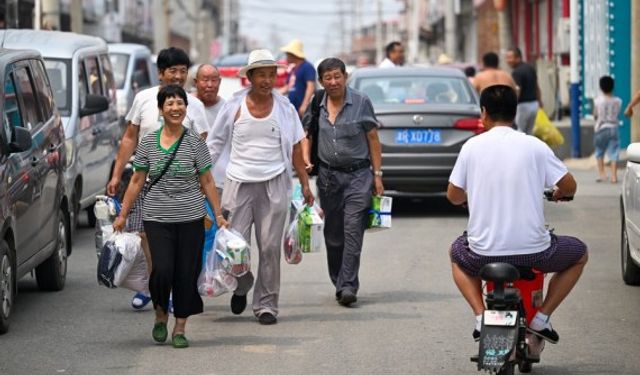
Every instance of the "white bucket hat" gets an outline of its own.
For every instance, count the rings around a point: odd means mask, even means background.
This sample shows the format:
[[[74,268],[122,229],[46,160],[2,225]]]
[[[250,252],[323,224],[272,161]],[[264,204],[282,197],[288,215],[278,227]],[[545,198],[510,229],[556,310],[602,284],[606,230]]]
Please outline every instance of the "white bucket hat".
[[[239,71],[238,75],[241,77],[246,77],[248,71],[258,68],[271,67],[282,68],[286,68],[286,65],[278,64],[270,51],[265,49],[252,50],[248,59],[248,65],[244,67]]]

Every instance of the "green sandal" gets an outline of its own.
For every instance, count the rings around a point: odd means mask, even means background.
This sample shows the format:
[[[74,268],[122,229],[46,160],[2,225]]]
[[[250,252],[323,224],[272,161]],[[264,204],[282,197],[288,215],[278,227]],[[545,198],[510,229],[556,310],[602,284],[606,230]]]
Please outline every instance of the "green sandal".
[[[154,340],[158,343],[163,343],[166,341],[168,334],[167,327],[167,323],[163,322],[156,322],[154,325],[152,332],[152,336]]]
[[[172,337],[172,344],[174,348],[185,348],[189,347],[189,344],[187,339],[184,334],[180,333],[177,334]]]

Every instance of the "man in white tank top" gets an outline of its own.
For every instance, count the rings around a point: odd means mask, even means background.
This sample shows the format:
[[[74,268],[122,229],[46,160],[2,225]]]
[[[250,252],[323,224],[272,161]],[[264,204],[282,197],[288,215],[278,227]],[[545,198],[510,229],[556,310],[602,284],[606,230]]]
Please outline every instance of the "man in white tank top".
[[[300,142],[304,139],[305,135],[296,110],[288,99],[273,90],[278,65],[268,50],[254,50],[249,57],[249,64],[240,71],[240,76],[246,76],[251,83],[250,87],[237,93],[223,106],[207,139],[207,143],[215,166],[212,173],[225,181],[221,203],[223,212],[227,213],[230,227],[240,232],[246,240],[251,240],[251,227],[255,227],[259,256],[258,275],[253,295],[253,312],[261,324],[275,324],[277,320],[280,282],[280,257],[284,228],[290,200],[292,174],[290,169],[293,163],[302,186],[306,204],[313,205],[314,198],[310,190]],[[246,295],[253,285],[253,275],[249,273],[238,279],[238,286],[231,300],[231,309],[234,314],[243,313],[247,302]]]

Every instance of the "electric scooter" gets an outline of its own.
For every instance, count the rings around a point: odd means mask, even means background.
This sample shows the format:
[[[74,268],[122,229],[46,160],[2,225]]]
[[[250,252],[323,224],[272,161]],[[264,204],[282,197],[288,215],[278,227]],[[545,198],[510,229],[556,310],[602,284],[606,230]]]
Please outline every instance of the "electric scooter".
[[[484,266],[480,271],[480,278],[487,282],[486,306],[482,319],[481,335],[479,341],[479,355],[471,357],[471,361],[476,362],[479,371],[484,370],[494,374],[503,375],[514,375],[516,365],[521,373],[528,373],[532,371],[533,364],[539,362],[541,353],[544,349],[545,341],[537,336],[527,332],[528,323],[532,320],[542,303],[543,297],[544,275],[531,268],[519,267],[506,263],[491,263]],[[544,195],[547,200],[553,201],[553,190],[545,190]],[[574,197],[563,197],[560,201],[570,201]]]

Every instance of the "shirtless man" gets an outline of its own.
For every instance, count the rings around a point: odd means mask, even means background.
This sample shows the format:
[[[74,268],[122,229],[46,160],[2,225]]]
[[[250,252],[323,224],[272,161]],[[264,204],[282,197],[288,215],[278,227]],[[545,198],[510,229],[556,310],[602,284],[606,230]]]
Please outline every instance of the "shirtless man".
[[[483,69],[480,73],[476,74],[473,81],[473,85],[477,92],[479,93],[485,88],[489,86],[502,84],[505,85],[510,86],[517,91],[517,87],[511,75],[503,70],[499,69],[499,58],[497,54],[493,52],[488,52],[483,57]]]

